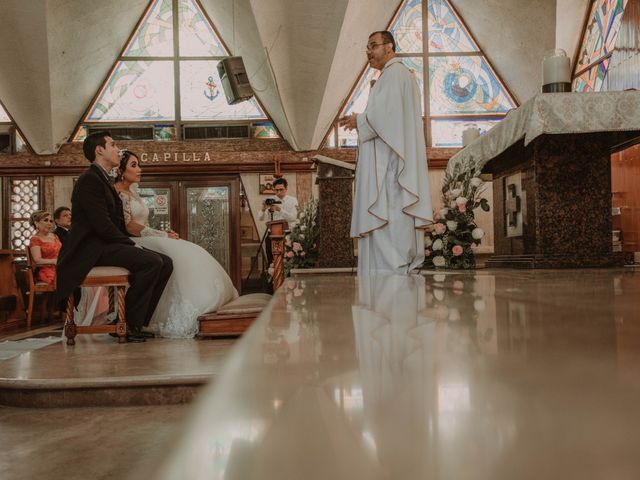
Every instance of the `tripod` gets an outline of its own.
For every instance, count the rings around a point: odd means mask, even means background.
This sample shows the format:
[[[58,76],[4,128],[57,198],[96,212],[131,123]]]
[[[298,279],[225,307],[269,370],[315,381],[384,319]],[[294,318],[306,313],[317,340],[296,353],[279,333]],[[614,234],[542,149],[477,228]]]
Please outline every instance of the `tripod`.
[[[255,267],[257,266],[258,257],[262,252],[262,248],[265,243],[268,236],[270,232],[268,227],[267,227],[262,237],[258,247],[253,258],[250,270],[245,280],[246,283],[251,276]],[[269,211],[270,221],[273,221],[273,212],[270,208]],[[264,272],[265,260],[264,262],[265,256],[263,256],[263,270]]]

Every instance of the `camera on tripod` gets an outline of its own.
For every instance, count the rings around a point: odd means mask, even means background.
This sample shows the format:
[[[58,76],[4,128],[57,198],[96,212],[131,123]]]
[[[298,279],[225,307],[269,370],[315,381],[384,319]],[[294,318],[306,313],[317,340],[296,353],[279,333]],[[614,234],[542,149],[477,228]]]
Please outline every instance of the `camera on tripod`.
[[[276,199],[272,198],[269,198],[265,199],[265,205],[270,207],[271,206],[275,204],[282,204],[281,200]]]

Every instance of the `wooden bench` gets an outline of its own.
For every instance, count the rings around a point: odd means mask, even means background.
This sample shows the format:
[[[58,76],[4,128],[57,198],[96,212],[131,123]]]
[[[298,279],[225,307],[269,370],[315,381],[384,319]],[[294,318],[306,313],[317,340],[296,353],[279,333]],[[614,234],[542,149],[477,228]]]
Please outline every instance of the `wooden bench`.
[[[202,315],[198,318],[199,324],[199,337],[241,336],[271,300],[271,295],[260,293],[255,293],[241,296],[235,299],[223,306],[215,312]]]

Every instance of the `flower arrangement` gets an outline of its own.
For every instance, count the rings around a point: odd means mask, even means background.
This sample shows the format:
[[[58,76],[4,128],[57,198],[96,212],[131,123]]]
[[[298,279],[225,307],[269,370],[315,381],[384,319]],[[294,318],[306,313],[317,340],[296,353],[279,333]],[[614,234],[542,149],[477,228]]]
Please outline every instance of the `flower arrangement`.
[[[291,269],[298,268],[311,268],[316,265],[318,258],[318,253],[317,244],[319,232],[318,215],[318,201],[314,199],[310,199],[305,205],[303,210],[298,217],[298,222],[292,225],[290,232],[285,238],[284,269],[285,277],[289,277]]]
[[[470,269],[475,267],[475,258],[472,249],[472,245],[479,245],[484,235],[484,231],[475,224],[474,210],[479,207],[484,211],[488,212],[490,208],[487,199],[481,197],[483,182],[480,177],[481,169],[474,162],[472,157],[456,166],[451,173],[447,172],[444,177],[442,191],[442,200],[443,208],[434,214],[435,223],[425,237],[425,266],[430,267],[460,269]]]

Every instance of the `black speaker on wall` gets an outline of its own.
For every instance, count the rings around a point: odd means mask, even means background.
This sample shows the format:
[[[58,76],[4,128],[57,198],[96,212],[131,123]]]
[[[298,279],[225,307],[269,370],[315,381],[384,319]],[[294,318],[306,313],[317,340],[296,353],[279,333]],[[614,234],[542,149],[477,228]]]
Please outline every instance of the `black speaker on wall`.
[[[226,57],[217,64],[218,72],[227,101],[230,105],[245,101],[253,96],[253,91],[243,63],[242,57]]]

